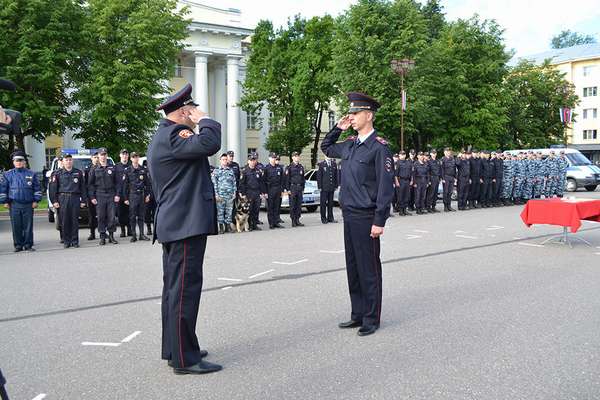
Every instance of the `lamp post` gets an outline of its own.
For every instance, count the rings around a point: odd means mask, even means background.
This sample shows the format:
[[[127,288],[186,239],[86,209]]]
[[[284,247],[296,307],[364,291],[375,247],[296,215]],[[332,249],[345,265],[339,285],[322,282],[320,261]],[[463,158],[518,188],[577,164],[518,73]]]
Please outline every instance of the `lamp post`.
[[[413,68],[415,64],[414,60],[405,58],[400,60],[394,58],[391,62],[391,66],[393,71],[401,77],[401,119],[400,142],[400,150],[404,150],[404,113],[406,109],[407,99],[406,91],[404,89],[404,78],[407,73]]]

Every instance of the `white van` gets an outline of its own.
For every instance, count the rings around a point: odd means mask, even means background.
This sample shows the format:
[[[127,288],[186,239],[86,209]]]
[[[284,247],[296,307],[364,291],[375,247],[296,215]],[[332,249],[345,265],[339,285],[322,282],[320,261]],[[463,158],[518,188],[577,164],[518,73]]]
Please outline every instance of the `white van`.
[[[543,149],[532,149],[514,150],[506,151],[514,155],[523,152],[533,151],[536,152],[541,151],[544,157],[547,157],[553,150],[558,158],[561,151],[564,151],[569,164],[567,171],[566,190],[571,192],[575,191],[579,188],[583,187],[588,191],[594,191],[600,183],[600,168],[592,164],[579,150],[567,148],[547,148]]]

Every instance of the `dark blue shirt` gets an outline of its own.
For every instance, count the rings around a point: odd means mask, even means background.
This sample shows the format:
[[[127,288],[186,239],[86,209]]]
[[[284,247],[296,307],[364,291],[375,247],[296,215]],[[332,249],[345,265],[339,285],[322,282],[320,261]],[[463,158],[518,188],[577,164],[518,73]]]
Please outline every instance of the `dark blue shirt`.
[[[29,169],[23,168],[15,168],[10,170],[0,177],[0,203],[11,203],[13,202],[25,204],[29,203],[38,202],[42,199],[42,194],[39,182],[35,173]]]

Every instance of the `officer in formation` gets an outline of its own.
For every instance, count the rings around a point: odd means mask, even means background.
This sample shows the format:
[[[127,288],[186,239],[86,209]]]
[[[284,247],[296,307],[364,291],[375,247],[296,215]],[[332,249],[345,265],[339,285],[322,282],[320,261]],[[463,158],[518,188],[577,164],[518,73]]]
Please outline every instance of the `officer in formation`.
[[[249,227],[250,231],[261,230],[258,226],[258,222],[261,200],[265,195],[267,191],[263,171],[257,167],[258,154],[254,152],[248,156],[248,161],[247,166],[242,169],[240,173],[240,179],[239,192],[249,200]]]
[[[481,158],[481,185],[479,202],[483,208],[487,208],[492,207],[493,191],[493,185],[495,182],[495,167],[493,162],[490,158],[490,151],[483,151]]]
[[[98,229],[100,237],[100,245],[105,245],[108,237],[109,243],[118,244],[114,237],[116,222],[116,211],[122,195],[123,178],[117,178],[116,167],[107,164],[107,152],[106,148],[100,148],[98,152],[99,156],[99,164],[94,168],[90,170],[88,193],[92,203],[97,207],[98,223]]]
[[[396,198],[398,203],[397,207],[400,215],[405,216],[413,215],[406,210],[409,206],[410,194],[410,190],[413,184],[412,178],[412,172],[413,162],[406,158],[406,153],[402,150],[398,155],[398,160],[395,165],[395,174]]]
[[[62,229],[61,214],[61,210],[55,208],[55,218],[56,226],[58,227],[60,242],[62,245],[64,242]],[[63,156],[59,156],[57,159],[57,167],[51,174],[50,179],[50,183],[52,180],[56,175],[63,167]],[[48,190],[48,197],[52,198],[57,194],[53,191],[57,188],[55,185],[49,185]]]
[[[53,175],[49,185],[53,188],[49,191],[51,201],[55,209],[60,210],[61,219],[60,229],[62,233],[62,237],[64,248],[79,248],[79,225],[78,220],[80,208],[85,207],[87,200],[87,193],[85,182],[85,175],[83,171],[73,167],[72,155],[68,154],[63,157],[63,167],[57,170],[57,173]]]
[[[503,178],[504,160],[501,152],[492,152],[492,157],[494,165],[494,169],[495,179],[493,187],[493,202],[496,207],[502,205],[502,198]]]
[[[89,216],[89,220],[90,234],[87,239],[90,240],[96,240],[95,232],[98,226],[97,212],[96,207],[91,201],[88,196],[86,196]],[[86,193],[89,186],[89,177],[91,169],[92,169],[99,164],[98,155],[97,151],[92,154],[91,160],[91,164],[87,165],[84,171],[86,187]]]
[[[145,208],[147,203],[149,203],[151,195],[151,181],[147,169],[139,164],[139,154],[135,152],[131,152],[131,165],[125,171],[125,179],[123,183],[123,194],[125,199],[124,203],[127,205],[129,213],[129,231],[131,234],[130,242],[136,242],[137,240],[146,241],[150,240],[144,233],[144,228]],[[139,236],[136,235],[136,225],[139,231]]]
[[[204,112],[198,109],[191,96],[192,86],[188,84],[157,108],[165,112],[166,118],[161,120],[148,149],[148,164],[152,178],[153,191],[157,203],[154,236],[162,245],[163,257],[162,334],[162,357],[175,374],[204,374],[221,370],[222,366],[206,361],[207,351],[201,350],[196,333],[196,326],[203,282],[203,264],[208,235],[217,234],[216,205],[208,158],[218,152],[221,145],[221,125],[212,119]],[[197,126],[198,134],[194,131]]]
[[[428,187],[427,194],[426,207],[427,211],[434,213],[439,211],[436,208],[437,199],[438,195],[438,190],[439,182],[444,179],[443,176],[443,160],[441,161],[436,159],[437,155],[437,151],[433,149],[430,153],[430,159],[428,162],[430,170],[430,183]]]
[[[471,176],[470,169],[471,165],[470,161],[472,154],[469,150],[465,153],[460,153],[456,161],[457,175],[457,196],[458,210],[463,211],[467,209],[469,189],[469,185],[471,184]]]
[[[214,169],[212,173],[212,180],[216,197],[215,196],[217,211],[217,220],[219,227],[219,233],[221,234],[232,231],[231,226],[233,205],[237,190],[235,173],[229,161],[228,154],[225,153],[220,155],[220,166]]]
[[[283,228],[280,222],[281,198],[282,193],[285,191],[286,183],[286,177],[284,169],[278,162],[278,155],[273,152],[269,154],[269,164],[265,166],[263,171],[267,190],[267,207],[268,221],[270,229]]]
[[[342,158],[340,198],[344,222],[344,240],[347,274],[351,304],[350,320],[339,324],[339,328],[350,328],[359,327],[358,336],[374,334],[380,325],[382,298],[382,275],[380,255],[380,237],[383,233],[385,224],[390,212],[390,207],[394,194],[394,168],[392,155],[386,142],[378,136],[373,126],[374,114],[380,106],[376,100],[363,93],[348,93],[350,104],[349,114],[342,118],[322,141],[321,148],[328,158]],[[355,137],[351,136],[342,142],[336,143],[340,135],[351,126],[359,135]]]
[[[34,172],[26,168],[25,152],[18,150],[12,154],[12,159],[14,168],[0,176],[0,204],[6,204],[9,209],[11,224],[13,234],[14,252],[29,251],[35,251],[33,237],[33,211],[38,205],[42,198],[42,192],[40,183]]]
[[[324,224],[337,222],[334,218],[333,213],[334,193],[338,186],[339,177],[338,176],[339,172],[336,161],[326,156],[325,160],[318,163],[317,176],[317,184],[320,191],[320,212],[321,222]]]
[[[413,174],[412,179],[415,190],[415,203],[416,213],[420,215],[425,213],[426,201],[426,196],[427,190],[430,184],[430,165],[425,160],[424,152],[419,152],[417,155],[417,161],[413,165]]]
[[[300,222],[303,195],[305,184],[305,171],[303,165],[299,163],[300,156],[299,152],[292,152],[292,162],[285,170],[287,186],[286,188],[289,193],[290,216],[292,223],[292,227],[303,226],[305,225]]]
[[[121,196],[117,207],[116,208],[116,214],[118,223],[121,229],[120,237],[132,236],[129,230],[129,208],[125,201],[124,196]],[[129,169],[130,169],[131,165],[129,158],[129,153],[127,149],[122,149],[119,154],[120,160],[115,166],[116,175],[118,180],[124,181]]]
[[[456,210],[451,208],[452,192],[453,194],[457,171],[457,166],[455,158],[453,156],[451,148],[444,148],[444,156],[442,160],[443,193],[443,197],[444,209],[447,212]],[[435,191],[437,197],[437,185]]]

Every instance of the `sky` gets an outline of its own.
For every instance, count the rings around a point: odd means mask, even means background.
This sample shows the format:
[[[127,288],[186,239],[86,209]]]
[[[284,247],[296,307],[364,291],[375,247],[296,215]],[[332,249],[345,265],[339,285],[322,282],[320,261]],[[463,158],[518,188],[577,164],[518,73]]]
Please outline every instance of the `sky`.
[[[565,29],[592,35],[600,42],[600,13],[599,0],[572,0],[568,1],[546,0],[441,0],[448,20],[465,19],[477,14],[486,19],[495,19],[505,30],[505,40],[507,48],[515,50],[517,56],[529,55],[549,50],[551,37]],[[252,28],[260,19],[269,19],[277,26],[284,24],[291,15],[300,14],[306,17],[328,14],[335,16],[357,1],[353,0],[252,0],[196,0],[197,2],[221,8],[236,8],[241,10],[244,24]]]

